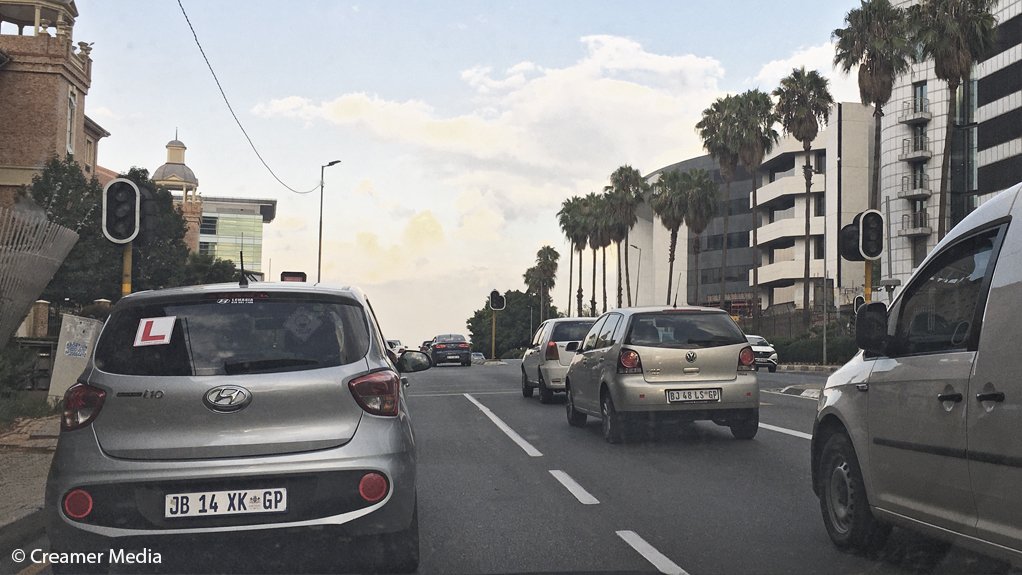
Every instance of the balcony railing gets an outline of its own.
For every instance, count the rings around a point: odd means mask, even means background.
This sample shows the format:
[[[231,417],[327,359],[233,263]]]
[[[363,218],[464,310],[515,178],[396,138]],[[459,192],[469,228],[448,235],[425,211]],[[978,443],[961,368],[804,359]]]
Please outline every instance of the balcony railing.
[[[899,198],[909,200],[921,200],[929,198],[932,194],[928,175],[922,174],[917,176],[906,175],[902,177],[901,186],[897,194]]]
[[[900,161],[914,162],[925,161],[932,157],[932,152],[930,148],[930,141],[928,136],[917,136],[903,139],[901,152],[898,157]]]
[[[902,224],[898,234],[902,236],[912,237],[917,236],[929,236],[932,232],[929,220],[928,212],[925,210],[902,215]]]
[[[914,98],[910,100],[903,102],[902,110],[899,114],[898,119],[899,123],[911,125],[927,123],[933,118],[929,108],[929,102],[927,98]]]

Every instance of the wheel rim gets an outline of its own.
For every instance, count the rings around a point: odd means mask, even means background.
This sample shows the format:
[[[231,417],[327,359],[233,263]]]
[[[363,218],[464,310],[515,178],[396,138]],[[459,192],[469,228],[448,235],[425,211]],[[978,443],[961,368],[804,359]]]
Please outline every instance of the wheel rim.
[[[570,389],[566,391],[566,409],[568,418],[572,419],[574,415],[573,401],[572,400]]]
[[[847,461],[841,460],[833,466],[829,480],[829,487],[827,491],[827,509],[833,527],[841,534],[846,534],[850,531],[854,515],[854,506],[852,500],[853,488],[851,478],[851,471]]]
[[[612,431],[612,427],[610,414],[609,401],[605,396],[601,402],[602,427],[604,436],[607,437],[611,437]]]

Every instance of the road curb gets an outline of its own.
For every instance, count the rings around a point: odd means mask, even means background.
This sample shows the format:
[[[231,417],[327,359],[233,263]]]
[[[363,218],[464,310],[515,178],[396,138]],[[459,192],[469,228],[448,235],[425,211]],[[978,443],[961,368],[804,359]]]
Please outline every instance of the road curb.
[[[7,551],[21,548],[44,535],[45,529],[44,514],[42,510],[37,510],[24,517],[4,526],[0,527],[0,550]]]
[[[818,400],[821,395],[822,390],[817,388],[806,388],[802,386],[790,386],[780,389],[779,393],[786,395],[793,395],[803,397],[809,399]]]

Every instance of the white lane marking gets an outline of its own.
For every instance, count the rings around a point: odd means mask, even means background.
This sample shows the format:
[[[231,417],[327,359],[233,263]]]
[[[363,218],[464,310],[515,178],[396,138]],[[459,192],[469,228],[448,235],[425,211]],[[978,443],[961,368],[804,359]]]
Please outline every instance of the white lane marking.
[[[573,495],[584,505],[590,505],[599,504],[599,501],[587,491],[571,477],[566,472],[559,470],[549,470],[549,473],[555,478]]]
[[[531,457],[539,457],[543,454],[540,452],[512,429],[497,416],[488,408],[475,399],[472,395],[465,393],[464,396],[473,403],[501,430]]]
[[[654,566],[660,573],[676,575],[688,575],[687,572],[664,555],[643,539],[635,532],[627,530],[616,531],[616,534]]]
[[[433,397],[456,396],[461,396],[465,395],[465,392],[446,392],[442,393],[438,392],[439,393],[405,394],[409,397]],[[520,394],[520,391],[472,391],[471,393],[476,395],[507,394]]]
[[[784,393],[776,391],[761,390],[761,394],[762,393],[781,396],[794,398],[799,399],[807,399],[816,402],[818,401],[818,397],[814,397],[810,395],[792,394]],[[807,392],[810,390],[806,390]]]
[[[801,438],[811,440],[813,435],[802,432],[788,429],[767,424],[760,422],[759,425],[760,428],[769,430]]]

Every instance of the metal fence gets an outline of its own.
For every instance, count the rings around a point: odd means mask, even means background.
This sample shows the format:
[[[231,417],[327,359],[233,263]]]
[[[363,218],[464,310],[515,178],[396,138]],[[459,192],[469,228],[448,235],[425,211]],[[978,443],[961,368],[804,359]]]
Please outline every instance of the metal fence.
[[[4,345],[27,314],[32,304],[45,288],[77,241],[79,235],[71,230],[48,221],[44,215],[28,213],[9,209],[0,209],[0,345]]]

